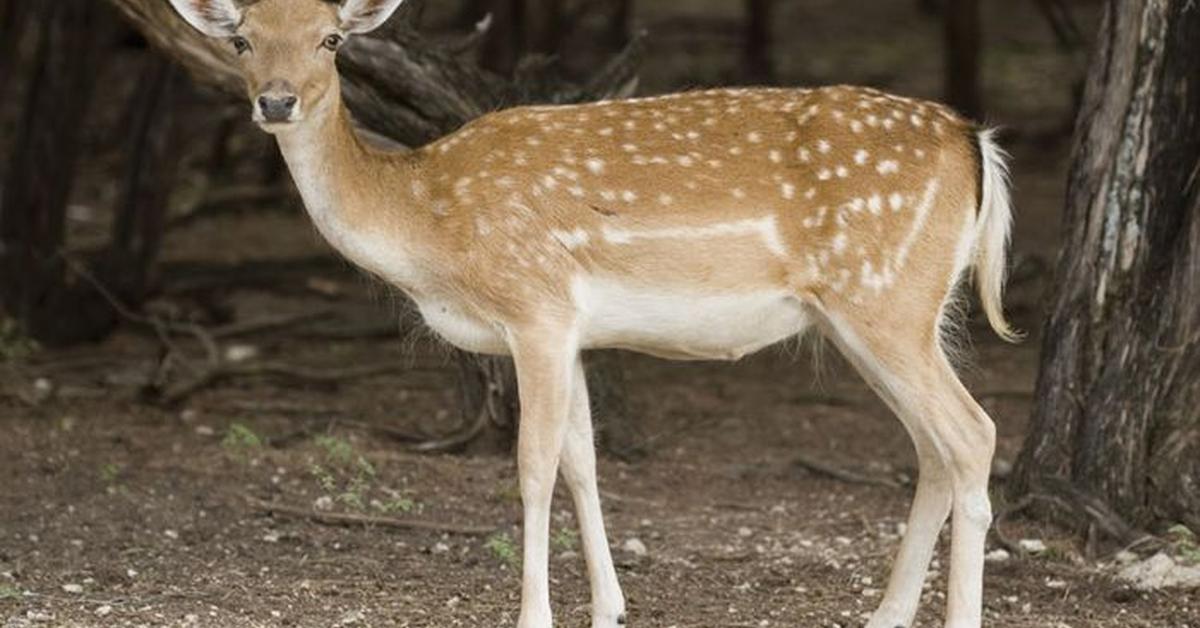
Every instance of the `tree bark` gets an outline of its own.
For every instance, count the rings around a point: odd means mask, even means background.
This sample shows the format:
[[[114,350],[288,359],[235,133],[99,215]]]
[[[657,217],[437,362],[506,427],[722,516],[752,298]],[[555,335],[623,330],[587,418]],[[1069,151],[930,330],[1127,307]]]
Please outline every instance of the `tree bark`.
[[[1062,481],[1104,503],[1136,525],[1183,522],[1200,531],[1200,327],[1200,92],[1200,11],[1190,0],[1108,0],[1078,122],[1066,210],[1066,240],[1057,265],[1056,292],[1043,337],[1042,359],[1030,432],[1015,468],[1013,491],[1018,495],[1050,491],[1049,486]]]
[[[125,153],[129,157],[125,167],[126,180],[116,212],[106,268],[102,269],[101,276],[108,287],[127,297],[125,303],[141,303],[151,285],[151,276],[165,229],[167,202],[172,191],[177,168],[182,151],[178,141],[175,119],[176,99],[180,72],[172,62],[163,57],[155,56],[147,59],[147,66],[142,73],[144,80],[137,88],[131,104],[131,126]]]
[[[755,84],[770,84],[774,82],[775,71],[771,53],[773,45],[772,30],[772,15],[775,0],[745,0],[746,21],[743,64],[747,82]]]
[[[47,344],[59,344],[89,337],[93,334],[76,302],[77,294],[67,285],[65,268],[59,252],[64,240],[66,209],[96,75],[104,52],[105,30],[98,5],[92,0],[59,0],[35,5],[26,24],[39,24],[40,30],[21,121],[12,147],[0,205],[0,311],[17,321],[28,334]]]
[[[980,84],[980,51],[981,43],[980,0],[949,0],[944,9],[945,67],[945,90],[947,103],[968,117],[978,120],[983,116],[983,102]]]
[[[347,105],[361,126],[406,146],[420,146],[454,130],[486,112],[517,104],[541,102],[575,102],[627,95],[637,86],[636,65],[642,47],[637,39],[581,86],[564,83],[549,63],[522,68],[512,80],[462,60],[463,46],[437,47],[419,35],[411,23],[420,10],[420,0],[409,0],[389,25],[370,36],[352,38],[337,58]],[[152,43],[190,70],[195,77],[240,97],[245,98],[230,46],[195,33],[164,0],[111,0]],[[461,354],[456,355],[461,374],[460,385],[464,421],[470,426],[485,409],[491,414],[488,426],[498,426],[501,433],[483,437],[482,443],[492,443],[490,449],[505,448],[518,419],[515,381],[510,360]],[[520,0],[498,0],[502,6],[524,6]]]

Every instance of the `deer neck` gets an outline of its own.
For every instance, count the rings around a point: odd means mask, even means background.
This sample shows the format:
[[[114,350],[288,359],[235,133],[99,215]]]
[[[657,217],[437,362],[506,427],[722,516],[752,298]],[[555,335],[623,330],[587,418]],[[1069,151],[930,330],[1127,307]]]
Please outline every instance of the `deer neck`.
[[[428,261],[434,226],[426,200],[418,197],[422,189],[423,169],[415,154],[407,152],[382,152],[366,146],[356,133],[337,90],[328,96],[328,103],[310,112],[310,116],[294,128],[277,133],[277,141],[309,215],[322,236],[340,253],[357,265],[410,292],[419,291]]]

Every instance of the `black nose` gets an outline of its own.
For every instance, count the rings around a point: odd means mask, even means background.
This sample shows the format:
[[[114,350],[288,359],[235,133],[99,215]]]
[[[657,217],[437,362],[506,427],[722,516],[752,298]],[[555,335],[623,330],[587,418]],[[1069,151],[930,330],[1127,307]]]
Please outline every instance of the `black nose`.
[[[298,101],[297,97],[293,96],[282,96],[264,95],[259,97],[258,103],[263,116],[268,122],[284,122],[290,119]]]

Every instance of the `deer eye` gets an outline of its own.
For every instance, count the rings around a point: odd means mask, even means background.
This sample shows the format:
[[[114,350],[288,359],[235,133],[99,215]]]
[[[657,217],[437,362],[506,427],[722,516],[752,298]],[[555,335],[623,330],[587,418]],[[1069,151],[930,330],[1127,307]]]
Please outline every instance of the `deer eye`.
[[[241,55],[250,50],[251,46],[249,42],[246,38],[240,36],[231,37],[231,42],[237,54]]]
[[[336,51],[344,41],[344,37],[339,34],[330,34],[323,39],[322,47],[331,51]]]

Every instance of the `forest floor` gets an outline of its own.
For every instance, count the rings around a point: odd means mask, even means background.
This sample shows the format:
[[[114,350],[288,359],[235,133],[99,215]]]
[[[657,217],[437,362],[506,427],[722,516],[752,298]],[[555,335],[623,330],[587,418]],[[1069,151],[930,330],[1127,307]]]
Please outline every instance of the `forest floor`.
[[[159,364],[162,348],[153,334],[130,327],[98,346],[39,353],[0,370],[0,626],[401,626],[445,628],[514,625],[518,606],[520,509],[513,460],[503,455],[425,455],[409,452],[395,434],[442,435],[459,427],[454,366],[443,349],[406,314],[401,333],[337,335],[338,330],[385,327],[403,304],[332,257],[300,213],[288,211],[222,214],[173,231],[165,246],[168,273],[153,311],[202,321],[246,322],[313,312],[308,320],[220,341],[226,357],[304,366],[328,376],[350,367],[384,366],[374,375],[321,384],[288,377],[238,377],[213,383],[170,408],[146,402],[138,393]],[[911,497],[916,461],[901,425],[832,349],[816,362],[805,348],[766,351],[735,364],[677,363],[626,355],[630,403],[645,435],[646,457],[630,462],[602,456],[600,474],[607,522],[633,627],[859,626],[879,601]],[[963,378],[998,424],[1000,470],[1020,450],[1037,364],[1039,318],[1056,250],[1068,154],[1069,88],[1082,67],[1081,56],[1058,53],[1028,1],[1010,9],[989,2],[988,76],[994,118],[1010,125],[1020,212],[1014,246],[1019,263],[1008,305],[1018,324],[1035,336],[1018,346],[1001,343],[975,320],[966,326],[975,340]],[[1041,541],[1045,551],[988,563],[984,623],[1008,627],[1195,628],[1200,625],[1200,591],[1137,592],[1113,577],[1112,551],[1086,559],[1072,532],[1015,519],[1001,523],[1006,537]],[[805,37],[780,39],[781,81],[868,82],[911,94],[936,96],[938,25],[905,2],[861,2],[783,3],[779,23],[802,24]],[[640,15],[659,32],[646,74],[649,91],[729,81],[737,75],[732,41],[673,26],[663,4]],[[560,488],[553,513],[552,592],[558,626],[589,625],[586,576],[569,499]],[[425,522],[430,529],[393,528],[383,524],[332,526],[263,507],[265,501],[305,510]],[[947,562],[945,533],[916,625],[935,627],[944,608]],[[736,3],[690,0],[676,7],[709,18]],[[812,471],[813,460],[863,476],[867,483],[849,482]],[[1005,509],[1002,477],[992,483],[996,511]],[[263,141],[248,129],[242,152],[260,151]],[[103,204],[111,184],[78,193]],[[201,344],[180,339],[182,350],[202,362]],[[1088,33],[1096,18],[1090,5],[1078,9]],[[104,225],[74,224],[84,236]]]

